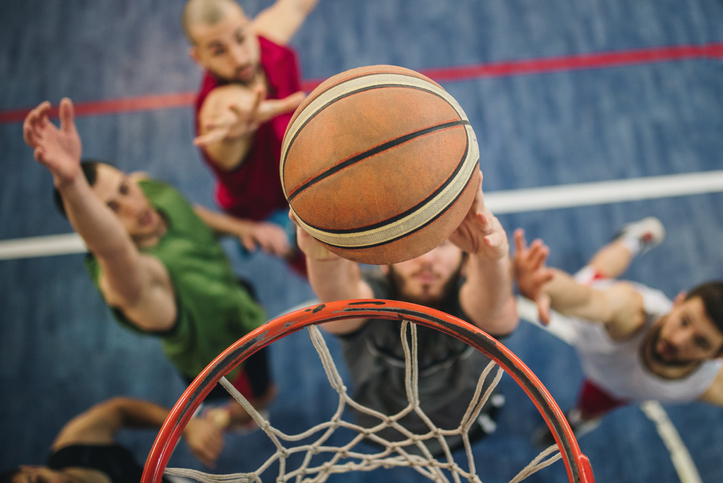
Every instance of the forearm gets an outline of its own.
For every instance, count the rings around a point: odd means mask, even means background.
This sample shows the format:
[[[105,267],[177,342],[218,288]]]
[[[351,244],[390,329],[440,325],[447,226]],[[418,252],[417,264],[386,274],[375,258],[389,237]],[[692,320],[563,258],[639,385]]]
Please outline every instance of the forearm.
[[[562,271],[553,269],[554,273],[552,280],[545,285],[543,289],[550,299],[552,309],[564,315],[604,323],[610,322],[613,316],[610,305],[606,302],[604,292],[590,288],[578,283],[568,274]]]
[[[254,97],[262,94],[246,87],[234,84],[229,84],[213,89],[204,102],[198,115],[199,127],[199,135],[194,142],[201,147],[212,163],[224,170],[232,170],[242,162],[248,153],[252,145],[256,128],[252,126],[254,120],[242,117],[230,107],[238,108],[247,107],[254,103]]]
[[[316,260],[307,256],[307,271],[310,284],[318,299],[323,302],[363,298],[368,298],[372,296],[371,291],[366,284],[362,281],[359,267],[355,262],[339,257],[326,260]]]
[[[72,444],[109,444],[113,442],[118,431],[125,427],[160,427],[168,414],[168,410],[154,404],[125,397],[116,397],[97,404],[86,411],[70,420],[60,431],[53,444],[54,450]]]
[[[339,257],[323,260],[316,260],[307,256],[307,271],[311,285],[320,302],[329,302],[345,300],[374,298],[371,288],[361,278],[359,266],[355,263]],[[351,333],[361,328],[365,323],[367,319],[351,319],[325,323],[322,327],[328,332],[339,335]]]
[[[199,205],[194,205],[194,211],[208,227],[218,235],[234,235],[238,234],[242,225],[253,223],[249,221],[235,218],[224,213],[216,212]]]
[[[316,7],[318,0],[277,0],[274,4],[261,12],[255,17],[253,23],[255,31],[260,35],[264,36],[280,44],[287,44],[302,25],[309,13]]]
[[[497,261],[482,260],[473,253],[468,261],[466,281],[460,292],[460,301],[465,312],[477,326],[493,335],[504,335],[510,333],[516,328],[519,321],[512,289],[513,277],[511,265],[508,255]]]
[[[160,428],[165,420],[169,413],[168,409],[151,402],[125,397],[117,397],[106,402],[108,413],[114,415],[111,417],[117,418],[119,428]]]
[[[208,142],[203,148],[210,159],[214,164],[225,170],[231,170],[240,165],[247,155],[250,149],[253,139],[253,133],[237,138],[229,138]]]
[[[127,232],[115,214],[95,195],[85,179],[81,174],[72,181],[56,185],[61,195],[68,218],[75,231],[81,236],[90,251],[96,256],[102,258],[110,258],[126,256],[128,252],[135,251],[135,247]]]

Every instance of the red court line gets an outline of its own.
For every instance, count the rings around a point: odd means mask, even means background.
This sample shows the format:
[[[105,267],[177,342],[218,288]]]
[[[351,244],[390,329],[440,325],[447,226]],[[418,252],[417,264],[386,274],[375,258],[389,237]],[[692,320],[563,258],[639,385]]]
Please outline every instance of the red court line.
[[[183,92],[177,93],[126,98],[74,103],[76,117],[92,116],[128,112],[167,109],[179,107],[186,107],[192,105],[195,99],[195,92]],[[30,108],[0,111],[0,124],[7,123],[20,122],[24,119]],[[57,107],[53,107],[50,112],[50,117],[57,117],[58,113]]]
[[[685,45],[621,51],[616,51],[522,60],[423,70],[421,72],[437,82],[451,82],[479,78],[499,77],[624,66],[696,59],[723,59],[723,41],[699,45]],[[193,104],[195,93],[190,92],[168,94],[76,103],[76,116],[92,116],[125,112],[155,110],[189,106]],[[0,124],[21,122],[30,108],[0,111]],[[312,90],[325,79],[311,79],[303,81],[302,88],[307,92]],[[57,109],[51,111],[51,117],[57,117]]]

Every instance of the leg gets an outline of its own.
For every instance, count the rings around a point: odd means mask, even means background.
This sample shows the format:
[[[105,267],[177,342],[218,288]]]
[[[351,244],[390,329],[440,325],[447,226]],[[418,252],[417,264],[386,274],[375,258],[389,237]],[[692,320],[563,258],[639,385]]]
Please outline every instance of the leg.
[[[600,277],[605,278],[615,279],[625,272],[633,258],[631,251],[626,246],[621,239],[617,239],[602,247],[592,258],[588,264]]]
[[[665,236],[665,231],[661,222],[656,217],[649,217],[624,226],[614,241],[600,249],[593,257],[588,264],[596,273],[605,278],[617,278],[624,273],[635,256],[646,252],[661,243]]]
[[[568,412],[568,417],[569,421],[572,426],[580,426],[599,419],[606,414],[617,408],[628,404],[628,401],[621,400],[609,394],[585,378],[579,393],[577,402],[574,408]]]

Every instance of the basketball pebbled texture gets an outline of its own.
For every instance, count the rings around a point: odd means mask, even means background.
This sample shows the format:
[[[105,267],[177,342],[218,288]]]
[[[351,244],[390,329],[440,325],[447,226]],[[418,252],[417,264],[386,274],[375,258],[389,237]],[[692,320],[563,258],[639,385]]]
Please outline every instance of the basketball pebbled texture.
[[[479,152],[475,135],[464,112],[454,98],[435,82],[414,71],[400,67],[379,65],[353,69],[331,77],[310,93],[291,119],[285,135],[281,151],[280,172],[284,193],[300,226],[336,254],[361,263],[378,264],[396,263],[422,255],[449,237],[468,212],[478,187]]]

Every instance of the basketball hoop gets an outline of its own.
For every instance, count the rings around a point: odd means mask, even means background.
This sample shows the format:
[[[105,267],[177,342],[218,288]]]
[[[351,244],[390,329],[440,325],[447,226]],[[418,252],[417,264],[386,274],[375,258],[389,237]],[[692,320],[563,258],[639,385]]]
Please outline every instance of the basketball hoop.
[[[294,478],[302,482],[305,475],[313,475],[313,481],[324,482],[330,474],[352,471],[367,471],[382,467],[409,466],[434,481],[449,481],[442,470],[452,473],[455,483],[462,478],[478,482],[467,432],[503,371],[508,373],[531,399],[546,422],[557,444],[543,451],[510,481],[515,483],[559,459],[563,460],[571,483],[595,483],[588,458],[582,453],[562,411],[536,376],[510,350],[478,328],[457,318],[436,310],[414,304],[385,300],[354,300],[321,304],[297,310],[277,318],[246,335],[217,357],[188,387],[170,413],[159,433],[148,457],[141,483],[160,483],[168,462],[185,427],[206,396],[219,381],[244,408],[280,449],[256,472],[223,476],[206,474],[194,470],[168,469],[169,474],[196,478],[200,481],[261,481],[260,476],[274,460],[280,461],[280,474],[276,481],[285,481]],[[338,420],[345,404],[361,410],[374,411],[359,405],[348,396],[321,334],[316,325],[327,322],[356,318],[383,319],[402,322],[402,338],[407,366],[407,393],[410,398],[409,411],[413,410],[425,418],[419,407],[416,388],[418,373],[416,354],[416,324],[431,328],[456,338],[477,349],[493,361],[483,372],[475,395],[459,428],[464,439],[469,468],[463,469],[453,461],[449,448],[445,448],[445,458],[434,459],[424,447],[423,440],[431,437],[441,439],[450,431],[441,430],[430,423],[430,435],[411,435],[407,444],[415,444],[421,448],[422,455],[406,453],[400,445],[383,440],[371,430]],[[307,328],[323,364],[330,382],[340,396],[339,409],[332,421],[294,436],[288,436],[272,427],[223,377],[258,350],[302,328]],[[316,454],[332,430],[342,425],[360,432],[357,438],[340,448],[322,447],[325,452],[334,451],[330,461],[312,468],[307,465],[312,456],[305,457],[305,467],[286,471],[285,459],[291,452],[307,451],[307,455]],[[353,447],[365,437],[388,448],[384,451],[374,454],[358,453]],[[287,449],[281,441],[293,442],[312,434],[319,429],[323,434],[316,443]],[[496,362],[499,367],[497,377],[490,389],[482,391],[482,384]],[[398,427],[396,415],[379,415],[389,426]],[[411,327],[411,343],[407,342],[406,331]],[[356,461],[341,464],[340,459]]]

